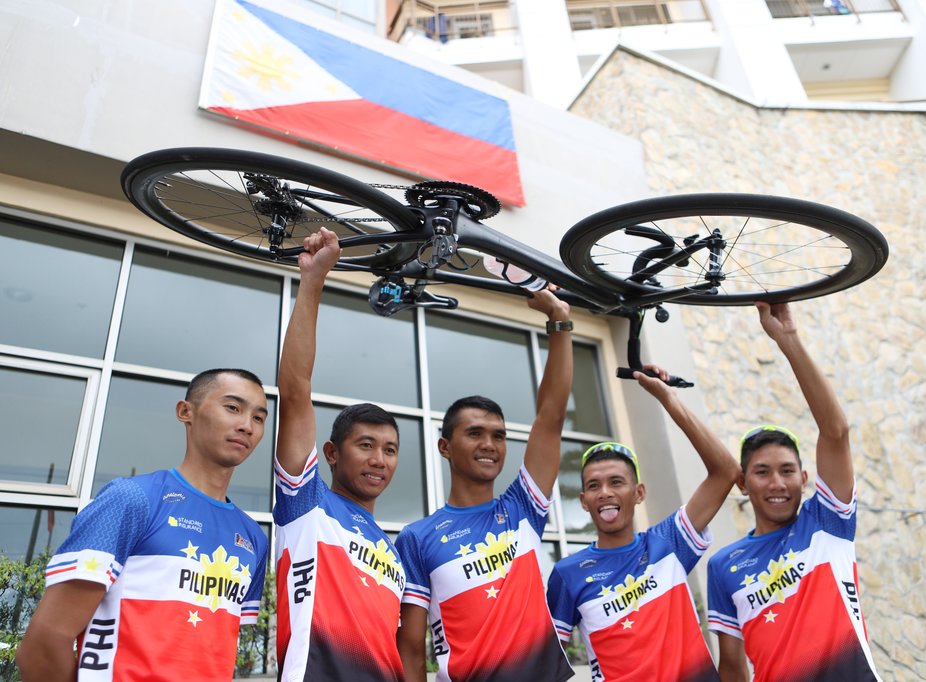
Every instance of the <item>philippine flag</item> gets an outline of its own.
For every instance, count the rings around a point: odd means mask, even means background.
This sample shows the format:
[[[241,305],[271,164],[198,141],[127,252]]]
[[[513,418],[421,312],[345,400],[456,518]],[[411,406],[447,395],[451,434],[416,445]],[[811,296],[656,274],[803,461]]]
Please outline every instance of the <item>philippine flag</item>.
[[[506,202],[522,207],[524,203],[509,107],[505,100],[466,86],[243,0],[218,0],[200,100],[201,108],[256,126],[425,177],[462,182],[484,188]]]

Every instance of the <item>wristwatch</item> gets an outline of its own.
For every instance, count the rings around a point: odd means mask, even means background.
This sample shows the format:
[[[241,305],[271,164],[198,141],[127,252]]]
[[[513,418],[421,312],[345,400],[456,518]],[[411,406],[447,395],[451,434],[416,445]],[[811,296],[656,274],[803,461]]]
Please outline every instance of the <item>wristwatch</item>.
[[[546,333],[561,332],[571,332],[573,329],[573,322],[570,320],[550,320],[546,322]]]

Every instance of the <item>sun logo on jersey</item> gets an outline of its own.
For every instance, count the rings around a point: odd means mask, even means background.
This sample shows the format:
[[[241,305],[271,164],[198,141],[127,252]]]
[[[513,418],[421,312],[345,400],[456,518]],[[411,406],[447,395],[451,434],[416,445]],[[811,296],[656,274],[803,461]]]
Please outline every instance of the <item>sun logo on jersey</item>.
[[[792,564],[793,552],[789,552],[788,556],[781,556],[776,560],[769,560],[768,566],[766,571],[760,573],[758,577],[763,586],[763,590],[767,595],[768,600],[777,599],[781,604],[786,600],[782,589],[792,583],[787,578],[793,568]]]
[[[476,543],[474,551],[478,556],[479,568],[482,575],[492,579],[506,576],[509,570],[516,551],[515,534],[512,530],[505,530],[496,535],[491,532],[486,533],[484,542]]]
[[[355,566],[358,561],[362,566],[361,571],[375,578],[377,585],[382,585],[386,578],[401,589],[404,589],[404,578],[395,553],[389,544],[382,537],[374,544],[369,540],[359,535],[348,543],[348,554],[354,558]]]
[[[371,556],[376,560],[370,564],[374,572],[377,584],[381,585],[387,576],[391,578],[395,581],[394,576],[398,575],[398,567],[395,554],[383,539],[379,539],[375,546],[371,547]]]
[[[185,568],[180,571],[180,589],[192,592],[196,595],[196,602],[204,602],[214,614],[224,599],[239,604],[243,601],[246,588],[244,581],[249,574],[248,566],[238,569],[238,557],[229,555],[223,546],[219,544],[211,556],[205,553],[199,554],[199,565],[196,569]]]
[[[639,608],[639,599],[646,591],[645,587],[649,581],[648,568],[640,577],[635,577],[631,574],[627,574],[623,583],[616,584],[613,589],[619,599],[624,605],[624,609],[635,610]]]

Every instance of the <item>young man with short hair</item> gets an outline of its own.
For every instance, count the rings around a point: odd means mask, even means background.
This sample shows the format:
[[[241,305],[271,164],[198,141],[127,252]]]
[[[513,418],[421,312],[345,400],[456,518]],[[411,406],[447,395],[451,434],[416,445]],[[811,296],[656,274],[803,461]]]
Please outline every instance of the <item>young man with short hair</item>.
[[[738,465],[722,443],[681,401],[675,392],[664,383],[666,373],[651,365],[658,377],[635,373],[638,383],[657,399],[696,449],[708,472],[686,505],[655,526],[637,534],[634,529],[634,510],[646,497],[645,484],[641,482],[637,456],[623,443],[598,443],[583,454],[581,503],[596,525],[598,539],[588,547],[556,563],[548,583],[548,599],[561,641],[568,641],[576,624],[585,644],[594,681],[700,682],[717,679],[717,673],[701,631],[687,577],[712,540],[707,525],[720,508],[737,477]]]
[[[415,682],[425,681],[425,635],[429,619],[439,670],[437,680],[478,680],[485,682],[562,681],[573,675],[555,633],[545,599],[538,556],[560,458],[560,441],[572,379],[572,347],[568,305],[546,289],[528,298],[528,306],[548,316],[549,352],[537,399],[537,409],[519,476],[499,498],[495,498],[494,482],[501,472],[506,454],[506,428],[500,406],[479,395],[458,400],[446,411],[438,447],[450,465],[451,487],[447,504],[432,515],[404,528],[396,541],[410,578],[403,599],[398,641],[407,680]]]
[[[829,382],[804,348],[788,305],[757,303],[761,325],[789,362],[819,430],[816,447],[817,478],[815,495],[801,505],[802,491],[807,481],[807,472],[801,469],[797,436],[783,427],[764,425],[751,430],[742,438],[740,487],[752,503],[756,526],[746,537],[718,551],[708,562],[709,628],[718,634],[720,652],[719,669],[723,682],[750,680],[747,658],[753,663],[756,682],[794,682],[812,680],[840,682],[877,680],[860,607],[855,557],[856,498],[848,423]]]
[[[395,639],[405,574],[394,547],[372,516],[376,499],[390,483],[398,462],[399,438],[396,420],[380,407],[367,403],[345,407],[335,420],[330,438],[322,447],[333,477],[330,489],[319,475],[315,411],[311,399],[318,310],[325,280],[341,254],[336,234],[323,228],[305,240],[304,251],[299,257],[300,287],[284,342],[279,371],[280,425],[275,466],[277,497],[273,513],[277,529],[278,659],[281,681],[396,682],[404,678]]]
[[[47,587],[16,656],[23,680],[41,682],[60,680],[179,680],[193,675],[200,680],[228,681],[234,674],[239,624],[256,624],[264,578],[268,542],[259,526],[225,497],[234,469],[250,455],[263,436],[268,411],[260,379],[244,369],[214,369],[196,375],[175,411],[186,431],[186,454],[178,468],[110,481],[75,518],[69,535],[45,568]]]

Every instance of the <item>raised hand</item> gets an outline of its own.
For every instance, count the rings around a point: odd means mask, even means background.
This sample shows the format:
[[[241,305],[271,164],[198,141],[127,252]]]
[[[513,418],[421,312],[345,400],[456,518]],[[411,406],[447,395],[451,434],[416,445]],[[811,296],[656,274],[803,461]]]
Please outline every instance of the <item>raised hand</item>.
[[[341,251],[336,233],[322,226],[319,231],[305,238],[303,243],[304,251],[298,256],[298,264],[302,277],[311,276],[319,276],[323,279],[335,265],[340,257]]]

